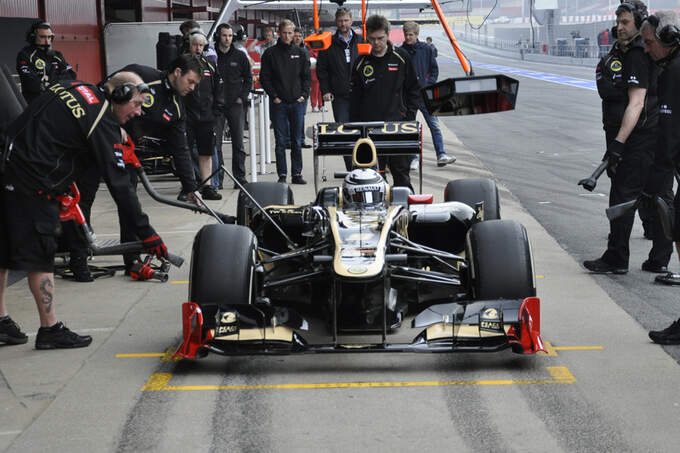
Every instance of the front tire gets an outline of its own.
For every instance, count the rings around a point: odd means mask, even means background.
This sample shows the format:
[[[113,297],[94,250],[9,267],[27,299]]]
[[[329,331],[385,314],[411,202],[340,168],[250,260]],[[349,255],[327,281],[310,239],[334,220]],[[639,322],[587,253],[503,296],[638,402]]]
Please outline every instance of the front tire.
[[[492,220],[474,224],[468,234],[466,242],[466,253],[470,266],[471,287],[474,299],[480,300],[497,299],[522,299],[535,296],[536,292],[530,244],[526,230],[519,222],[512,220]]]
[[[249,304],[255,296],[256,280],[255,270],[257,243],[255,236],[250,229],[242,226],[213,224],[204,226],[198,233],[194,241],[191,264],[189,290],[189,300],[198,304],[202,307],[207,305],[236,304]]]

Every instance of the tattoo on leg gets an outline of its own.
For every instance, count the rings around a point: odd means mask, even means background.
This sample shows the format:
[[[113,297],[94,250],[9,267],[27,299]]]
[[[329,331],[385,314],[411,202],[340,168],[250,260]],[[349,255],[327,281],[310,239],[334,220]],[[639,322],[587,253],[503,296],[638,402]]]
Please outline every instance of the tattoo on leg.
[[[50,313],[52,305],[53,297],[52,291],[53,285],[49,278],[46,278],[41,281],[40,286],[40,290],[42,294],[42,297],[40,302],[44,305],[46,313]]]

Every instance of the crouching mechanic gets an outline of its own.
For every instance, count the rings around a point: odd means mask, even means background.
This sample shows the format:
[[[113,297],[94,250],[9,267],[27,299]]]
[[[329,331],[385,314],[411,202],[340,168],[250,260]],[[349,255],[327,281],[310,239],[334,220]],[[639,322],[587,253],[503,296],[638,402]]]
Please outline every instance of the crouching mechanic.
[[[148,217],[142,212],[137,196],[131,185],[120,150],[122,124],[140,114],[147,88],[137,74],[122,71],[105,83],[106,92],[102,93],[93,85],[77,81],[53,83],[9,128],[2,158],[0,201],[0,304],[0,342],[12,344],[27,343],[27,337],[8,315],[4,299],[8,269],[27,271],[29,286],[36,302],[41,324],[35,343],[36,349],[88,347],[93,338],[72,332],[56,319],[54,295],[54,258],[60,226],[60,206],[55,197],[67,192],[71,183],[81,174],[95,168],[104,179],[126,223],[135,226],[149,253],[167,258],[167,248],[149,223]]]
[[[660,108],[659,123],[659,132],[655,147],[656,151],[653,170],[645,185],[643,195],[656,195],[663,192],[662,178],[657,177],[662,174],[671,179],[673,171],[678,168],[680,160],[680,87],[677,82],[680,78],[680,21],[674,11],[658,11],[644,22],[641,28],[641,32],[646,51],[655,63],[663,69],[658,79],[658,99]],[[680,344],[680,318],[664,330],[649,332],[649,336],[656,344]],[[680,189],[674,198],[675,217],[673,237],[678,253],[680,253]],[[675,285],[680,284],[680,275],[671,273],[655,278],[658,282]]]

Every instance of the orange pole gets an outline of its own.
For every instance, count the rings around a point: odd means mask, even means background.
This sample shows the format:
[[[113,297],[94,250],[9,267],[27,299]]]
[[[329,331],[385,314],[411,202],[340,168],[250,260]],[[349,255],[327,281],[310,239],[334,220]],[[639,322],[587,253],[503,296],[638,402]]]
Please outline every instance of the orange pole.
[[[365,0],[362,0],[362,13],[363,33],[363,38],[367,43],[366,28],[366,7]]]
[[[441,8],[437,0],[431,0],[431,3],[443,27],[464,70],[467,75],[472,75],[470,66],[467,60],[463,54],[453,33],[448,24]]]
[[[319,19],[318,9],[317,4],[317,0],[314,0],[313,4],[314,20],[315,33],[318,33],[320,28]]]

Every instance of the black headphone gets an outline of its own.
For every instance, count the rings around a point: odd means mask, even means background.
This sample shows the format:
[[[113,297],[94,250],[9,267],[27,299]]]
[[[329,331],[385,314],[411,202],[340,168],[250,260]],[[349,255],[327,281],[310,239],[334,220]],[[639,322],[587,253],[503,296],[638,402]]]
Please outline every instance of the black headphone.
[[[220,23],[213,34],[212,38],[215,43],[219,43],[220,35],[222,29],[227,28],[233,28],[228,24],[224,23]]]
[[[661,43],[664,46],[668,47],[680,44],[680,31],[676,25],[672,24],[668,24],[663,27],[659,30],[659,26],[660,22],[659,17],[653,14],[646,19],[654,28],[654,32],[656,37]]]
[[[50,22],[40,21],[35,21],[31,26],[29,30],[26,35],[26,41],[30,44],[35,44],[36,34],[38,29],[52,29]]]
[[[639,30],[643,22],[648,16],[646,9],[645,10],[641,10],[632,3],[621,0],[621,5],[617,8],[616,13],[617,17],[621,12],[630,12],[633,16],[636,28]]]
[[[232,27],[234,31],[234,40],[237,41],[242,41],[248,38],[245,30],[243,26],[239,24],[237,24]]]
[[[147,84],[141,83],[136,85],[130,82],[126,82],[114,88],[110,94],[109,97],[112,102],[118,104],[125,104],[129,102],[132,98],[135,90],[139,93],[150,93],[150,90]]]

